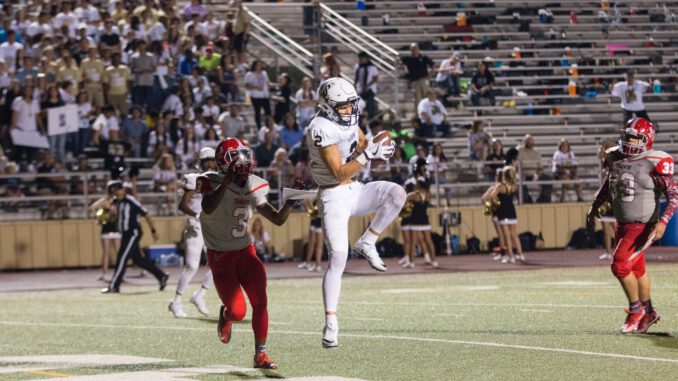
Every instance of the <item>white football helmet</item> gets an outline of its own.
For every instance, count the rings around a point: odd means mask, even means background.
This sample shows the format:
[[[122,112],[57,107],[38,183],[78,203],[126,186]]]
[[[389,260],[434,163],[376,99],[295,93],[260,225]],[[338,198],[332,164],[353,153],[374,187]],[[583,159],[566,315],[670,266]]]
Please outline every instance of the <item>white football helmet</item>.
[[[320,84],[318,90],[319,104],[319,108],[323,116],[336,123],[342,126],[353,126],[357,124],[359,119],[360,111],[359,103],[360,99],[354,87],[350,82],[343,78],[337,77],[328,79]],[[351,104],[353,109],[351,114],[345,115],[341,115],[337,112],[337,108],[346,104]]]

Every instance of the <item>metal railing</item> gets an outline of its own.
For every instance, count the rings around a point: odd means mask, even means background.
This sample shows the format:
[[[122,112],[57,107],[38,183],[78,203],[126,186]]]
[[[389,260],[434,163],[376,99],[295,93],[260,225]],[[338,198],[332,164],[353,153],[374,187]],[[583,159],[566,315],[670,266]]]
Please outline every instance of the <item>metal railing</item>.
[[[312,78],[314,77],[313,71],[315,56],[308,50],[294,41],[260,17],[246,7],[244,8],[252,18],[250,23],[251,29],[249,35],[267,48],[302,72],[303,74]]]
[[[399,87],[399,53],[389,46],[368,33],[324,4],[320,3],[319,6],[321,24],[325,31],[331,33],[332,37],[344,46],[356,54],[363,51],[369,56],[372,62],[379,70],[382,73],[393,79],[393,104],[389,105],[381,99],[376,101],[398,115],[400,90]],[[342,75],[345,78],[352,82],[352,78]]]

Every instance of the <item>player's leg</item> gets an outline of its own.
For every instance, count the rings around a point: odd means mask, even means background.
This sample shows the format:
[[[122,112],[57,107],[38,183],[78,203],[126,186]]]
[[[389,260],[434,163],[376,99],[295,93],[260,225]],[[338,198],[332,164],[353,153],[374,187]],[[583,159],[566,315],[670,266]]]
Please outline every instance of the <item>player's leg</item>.
[[[660,321],[660,317],[656,310],[653,308],[650,289],[651,287],[651,283],[646,271],[645,259],[645,255],[643,252],[633,266],[633,271],[638,281],[639,301],[640,299],[645,314],[639,323],[636,332],[645,334],[650,326]]]
[[[215,288],[223,306],[220,309],[218,327],[218,336],[221,342],[226,343],[230,342],[232,322],[242,320],[246,314],[246,306],[244,298],[236,272],[236,268],[237,264],[240,259],[240,255],[238,251],[228,252],[222,252],[214,251],[207,249],[208,263],[211,269]]]
[[[109,269],[109,265],[110,259],[109,249],[112,245],[108,239],[101,238],[102,254],[102,273],[99,279],[100,280],[104,281]]]
[[[354,250],[359,254],[367,258],[373,268],[379,271],[386,271],[386,267],[379,256],[375,245],[379,236],[391,223],[399,214],[406,201],[407,196],[405,190],[399,185],[395,183],[383,181],[376,181],[364,185],[360,184],[355,186],[361,186],[360,191],[351,211],[351,216],[360,216],[375,212],[374,218],[366,231],[354,246]]]
[[[168,309],[173,313],[175,317],[182,318],[188,316],[183,309],[182,301],[181,299],[188,285],[194,276],[198,269],[203,246],[202,237],[199,237],[195,228],[190,223],[188,223],[184,232],[184,239],[186,244],[185,263],[184,269],[179,279],[175,293],[174,299],[170,303]]]
[[[616,236],[619,237],[612,262],[611,267],[612,272],[618,279],[625,293],[629,303],[629,307],[625,321],[621,329],[621,333],[628,333],[635,332],[640,322],[645,314],[640,298],[639,291],[638,279],[633,269],[635,261],[631,262],[631,257],[635,249],[638,244],[642,245],[645,241],[642,241],[645,224],[619,224]]]
[[[497,233],[499,243],[500,251],[499,255],[494,258],[496,260],[500,259],[506,254],[507,248],[506,238],[499,222],[497,219],[493,219],[493,224]]]
[[[321,264],[324,245],[324,239],[322,231],[317,231],[313,233],[315,237],[315,249],[314,247],[315,254],[315,270],[319,272],[323,270]]]
[[[305,261],[303,264],[306,266],[298,266],[301,268],[308,268],[308,271],[313,271],[315,267],[312,262],[312,258],[315,251],[316,240],[317,238],[314,232],[312,226],[309,229],[309,240],[307,244]]]
[[[277,365],[269,359],[266,353],[266,343],[268,328],[267,294],[266,293],[267,279],[264,265],[257,256],[253,246],[249,246],[249,250],[241,254],[241,258],[236,267],[236,271],[241,285],[247,295],[253,310],[252,319],[252,325],[255,341],[255,345],[254,368],[277,369]]]
[[[414,268],[415,266],[416,250],[417,246],[420,242],[420,236],[419,231],[415,230],[415,226],[411,226],[410,235],[408,254],[408,260],[405,265],[402,266],[405,268]]]
[[[601,220],[602,229],[604,234],[604,244],[605,252],[598,259],[611,259],[612,257],[611,252],[612,254],[612,241],[614,234],[614,228],[613,223]]]
[[[328,266],[323,281],[323,297],[325,312],[325,325],[323,333],[323,346],[327,348],[338,346],[338,330],[337,309],[340,295],[342,278],[348,256],[348,222],[350,218],[350,207],[358,196],[357,188],[351,188],[350,184],[320,191],[320,198],[321,202],[320,209],[322,217],[322,227],[329,254]]]

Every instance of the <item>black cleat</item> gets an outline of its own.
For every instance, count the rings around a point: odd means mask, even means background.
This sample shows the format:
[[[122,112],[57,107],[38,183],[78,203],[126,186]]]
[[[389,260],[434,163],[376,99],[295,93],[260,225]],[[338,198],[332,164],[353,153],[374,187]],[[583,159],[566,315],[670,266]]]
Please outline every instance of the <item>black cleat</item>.
[[[101,291],[101,293],[106,294],[116,293],[120,293],[120,292],[119,288],[114,288],[106,287],[108,288],[103,288]]]
[[[168,278],[169,280],[169,276],[168,274],[164,274],[160,280],[160,284],[159,291],[163,291],[165,288],[167,284]]]

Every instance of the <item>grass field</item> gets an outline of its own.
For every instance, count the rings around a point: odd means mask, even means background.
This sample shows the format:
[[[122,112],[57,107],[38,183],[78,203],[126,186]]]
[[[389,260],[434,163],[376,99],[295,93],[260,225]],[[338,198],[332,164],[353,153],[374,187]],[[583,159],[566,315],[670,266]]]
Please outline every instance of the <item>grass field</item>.
[[[596,268],[480,273],[448,273],[432,275],[345,277],[340,310],[340,349],[325,350],[320,345],[323,320],[320,278],[269,281],[269,354],[280,366],[279,371],[267,373],[251,370],[253,340],[249,320],[234,326],[232,345],[224,346],[216,338],[216,318],[200,318],[190,304],[186,306],[191,319],[175,320],[165,308],[172,292],[158,293],[155,287],[127,288],[122,295],[100,295],[96,289],[0,294],[0,380],[42,379],[145,380],[224,380],[286,378],[392,380],[612,380],[631,379],[678,380],[678,264],[650,267],[654,288],[654,304],[662,315],[662,321],[651,329],[652,334],[624,336],[616,332],[624,317],[625,302],[621,289],[606,267]],[[126,360],[103,356],[111,361],[107,365],[95,359],[87,366],[76,360],[92,354],[137,356]],[[61,366],[46,364],[44,360],[19,357],[38,355],[76,355],[75,359],[64,358]],[[219,310],[216,295],[210,291],[210,305],[213,314]],[[146,363],[134,364],[132,358]]]

